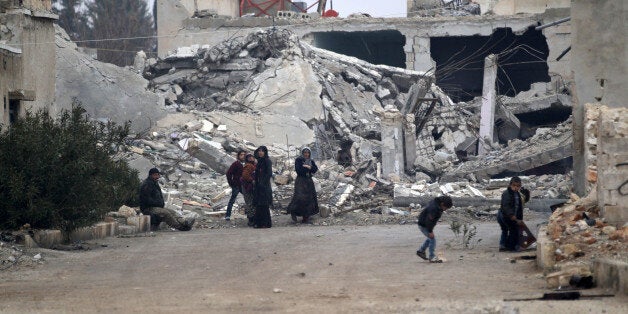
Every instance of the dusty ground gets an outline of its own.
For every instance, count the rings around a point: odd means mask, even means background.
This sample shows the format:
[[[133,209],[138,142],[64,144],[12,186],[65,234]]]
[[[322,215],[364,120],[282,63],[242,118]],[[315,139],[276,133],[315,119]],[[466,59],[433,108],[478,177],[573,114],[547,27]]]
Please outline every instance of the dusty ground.
[[[414,255],[418,242],[423,240],[414,224],[399,225],[349,226],[283,226],[270,229],[226,228],[185,232],[157,232],[154,237],[111,238],[92,243],[93,250],[76,252],[41,250],[45,265],[0,272],[0,313],[48,312],[254,312],[414,312],[429,313],[454,312],[489,313],[497,312],[546,313],[628,313],[627,299],[618,297],[593,300],[563,301],[503,302],[504,298],[538,297],[542,295],[545,284],[533,261],[517,259],[513,264],[511,259],[535,253],[497,253],[497,224],[485,222],[478,224],[478,237],[484,239],[469,251],[443,244],[456,242],[446,223],[436,228],[440,249],[448,262],[441,264],[429,264]],[[597,290],[588,290],[588,294],[603,293]]]

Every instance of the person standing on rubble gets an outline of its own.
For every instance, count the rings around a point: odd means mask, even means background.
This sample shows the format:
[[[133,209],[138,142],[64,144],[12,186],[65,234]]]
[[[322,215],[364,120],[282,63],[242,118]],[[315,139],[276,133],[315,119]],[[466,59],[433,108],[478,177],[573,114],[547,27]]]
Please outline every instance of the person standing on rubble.
[[[231,196],[228,203],[227,208],[225,219],[227,221],[229,221],[232,213],[232,208],[237,198],[238,194],[242,193],[241,188],[241,178],[245,161],[246,152],[244,150],[240,150],[237,154],[237,160],[233,162],[227,171],[226,175],[228,183],[231,188]]]
[[[509,185],[506,190],[502,193],[500,209],[497,216],[497,220],[501,228],[500,245],[499,251],[520,251],[521,249],[519,245],[520,241],[520,229],[519,227],[524,225],[523,218],[523,208],[525,203],[529,201],[530,197],[530,191],[522,187],[522,182],[520,178],[516,176],[511,178]]]
[[[164,221],[171,227],[181,231],[189,231],[194,223],[194,218],[185,218],[179,215],[173,209],[164,208],[165,205],[161,189],[158,183],[161,174],[157,168],[153,168],[149,170],[149,175],[143,182],[140,187],[140,191],[139,195],[140,199],[140,210],[142,214],[150,216],[151,230],[157,230],[160,223]]]
[[[255,157],[251,154],[247,154],[245,157],[245,164],[243,168],[241,179],[241,190],[244,197],[245,203],[245,213],[248,219],[248,226],[250,227],[254,225],[253,219],[255,211],[253,204],[254,192],[254,186],[256,163]]]
[[[257,162],[255,173],[255,182],[253,203],[255,207],[255,211],[253,219],[254,227],[257,228],[271,228],[272,224],[270,212],[270,207],[272,204],[272,189],[271,185],[272,171],[272,163],[269,158],[268,154],[268,150],[266,146],[261,146],[255,150],[255,155]]]
[[[420,213],[418,221],[418,226],[420,230],[427,238],[421,246],[415,253],[424,260],[429,260],[430,263],[442,263],[442,260],[435,255],[436,239],[433,230],[443,212],[452,207],[453,203],[451,197],[445,195],[437,197],[429,203],[424,210]],[[429,248],[429,259],[426,255],[425,250]]]
[[[297,216],[302,216],[302,223],[309,223],[309,217],[319,212],[319,209],[317,199],[317,194],[312,177],[318,170],[317,165],[311,157],[311,150],[306,147],[302,149],[301,154],[295,161],[295,171],[297,172],[297,176],[294,187],[294,193],[288,207],[288,211],[291,215],[292,220],[296,223],[297,221]]]

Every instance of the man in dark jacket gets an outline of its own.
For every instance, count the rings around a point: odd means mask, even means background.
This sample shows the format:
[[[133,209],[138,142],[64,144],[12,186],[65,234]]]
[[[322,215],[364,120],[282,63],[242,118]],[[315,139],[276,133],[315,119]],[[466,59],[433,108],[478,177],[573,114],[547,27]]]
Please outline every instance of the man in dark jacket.
[[[435,255],[436,239],[433,230],[441,216],[442,212],[452,207],[453,205],[451,197],[447,196],[441,196],[436,198],[431,202],[428,205],[419,215],[418,224],[420,230],[427,238],[417,252],[417,255],[423,259],[428,260],[432,263],[441,263],[442,261]],[[429,246],[429,258],[426,256],[425,251]]]
[[[227,206],[227,210],[225,220],[229,221],[232,211],[232,207],[236,200],[239,193],[242,193],[241,188],[241,180],[243,169],[245,162],[246,152],[243,150],[239,150],[237,156],[237,160],[232,163],[226,174],[227,179],[228,183],[232,190],[230,199]]]
[[[520,178],[515,176],[511,178],[508,188],[502,193],[500,209],[497,216],[497,220],[501,228],[500,245],[500,251],[519,251],[520,249],[519,245],[520,235],[519,226],[524,225],[523,220],[523,205],[530,200],[530,191],[522,187],[522,182]]]
[[[149,175],[143,182],[140,187],[140,209],[142,214],[151,216],[151,230],[157,230],[161,221],[165,222],[171,227],[181,231],[189,231],[194,223],[194,218],[187,219],[178,215],[173,209],[164,208],[165,203],[163,197],[158,181],[160,177],[160,171],[156,168],[149,169]]]

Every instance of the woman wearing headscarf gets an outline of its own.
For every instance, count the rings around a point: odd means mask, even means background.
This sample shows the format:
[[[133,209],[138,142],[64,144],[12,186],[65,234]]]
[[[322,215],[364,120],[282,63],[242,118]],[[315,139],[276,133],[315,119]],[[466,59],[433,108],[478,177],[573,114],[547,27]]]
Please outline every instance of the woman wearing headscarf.
[[[268,150],[266,146],[261,146],[255,151],[255,155],[257,162],[255,173],[255,185],[253,202],[255,207],[255,213],[253,217],[254,228],[270,228],[272,225],[270,211],[270,207],[272,203],[272,190],[271,186],[272,168],[272,163],[268,157]]]
[[[297,177],[295,181],[294,193],[291,201],[288,207],[288,211],[291,215],[293,221],[297,223],[297,216],[302,216],[302,223],[309,223],[309,217],[319,212],[317,199],[317,195],[312,177],[317,172],[318,168],[311,156],[311,150],[307,147],[302,149],[301,154],[295,161],[295,170],[297,173]]]
[[[247,154],[245,158],[245,166],[244,164],[242,175],[240,179],[241,183],[241,190],[243,194],[245,202],[245,212],[248,219],[248,226],[254,226],[253,218],[255,211],[253,204],[254,192],[254,181],[255,177],[254,175],[256,167],[255,161],[255,157],[251,154]]]

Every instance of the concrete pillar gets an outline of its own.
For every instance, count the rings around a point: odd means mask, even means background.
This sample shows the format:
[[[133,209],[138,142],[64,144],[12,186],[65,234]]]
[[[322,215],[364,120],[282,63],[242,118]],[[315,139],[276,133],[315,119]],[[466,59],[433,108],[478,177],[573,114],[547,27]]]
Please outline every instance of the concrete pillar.
[[[585,103],[599,103],[612,107],[625,107],[628,96],[628,91],[625,87],[625,74],[628,68],[628,60],[625,56],[625,40],[617,40],[625,37],[625,18],[628,8],[623,0],[600,0],[596,1],[582,0],[571,0],[571,17],[572,49],[569,53],[575,84],[573,109],[574,147],[574,189],[576,193],[582,196],[586,194],[586,166],[584,129],[585,125]]]
[[[431,57],[430,48],[431,46],[429,37],[418,37],[418,36],[413,39],[414,43],[412,47],[413,55],[413,69],[417,71],[427,71],[431,69],[434,70],[436,64]]]
[[[492,143],[494,138],[494,122],[496,107],[496,89],[495,84],[497,77],[497,55],[491,54],[485,58],[483,84],[483,91],[481,111],[479,137],[480,135],[479,155],[483,155],[490,151],[490,146],[487,145],[487,141]]]
[[[400,176],[402,174],[404,167],[404,151],[403,147],[404,143],[403,134],[403,117],[399,110],[393,106],[387,106],[382,114],[381,124],[382,130],[382,175],[384,178],[388,178],[392,175]]]
[[[416,152],[417,152],[416,140],[417,142],[415,119],[414,114],[406,114],[403,121],[404,139],[405,148],[404,146],[405,156],[405,170],[408,171],[414,169],[414,163],[417,156]]]
[[[628,109],[624,108],[610,108],[603,106],[600,110],[598,125],[597,166],[597,186],[598,206],[601,210],[601,215],[605,218],[607,222],[621,226],[628,221],[628,149]]]

